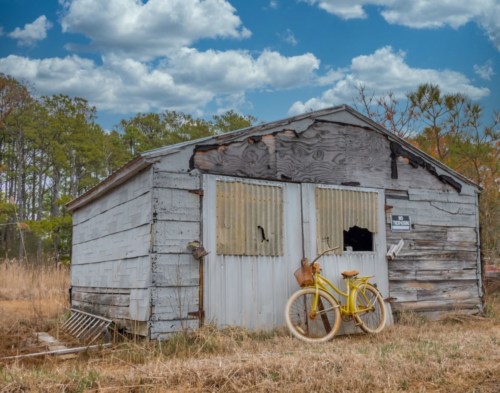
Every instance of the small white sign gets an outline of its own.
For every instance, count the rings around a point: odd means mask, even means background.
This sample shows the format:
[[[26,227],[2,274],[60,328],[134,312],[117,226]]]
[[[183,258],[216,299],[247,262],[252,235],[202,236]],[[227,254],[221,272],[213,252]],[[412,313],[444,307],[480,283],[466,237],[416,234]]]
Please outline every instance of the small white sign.
[[[411,220],[409,215],[392,215],[391,224],[391,230],[394,232],[407,232],[411,231]]]

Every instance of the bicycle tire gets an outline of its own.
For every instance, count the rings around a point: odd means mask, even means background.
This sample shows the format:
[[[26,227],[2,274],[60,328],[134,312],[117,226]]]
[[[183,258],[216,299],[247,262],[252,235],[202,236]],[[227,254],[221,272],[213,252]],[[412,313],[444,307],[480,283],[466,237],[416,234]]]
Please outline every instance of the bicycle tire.
[[[285,312],[285,317],[288,329],[297,338],[303,341],[311,343],[318,343],[325,342],[333,338],[339,329],[341,320],[339,306],[332,296],[323,291],[319,290],[318,312],[314,319],[310,317],[311,306],[316,292],[316,288],[304,288],[294,293],[289,299],[286,305]]]
[[[356,289],[353,295],[356,307],[355,313],[353,315],[359,326],[364,332],[373,334],[381,332],[385,326],[385,321],[386,317],[384,301],[379,291],[372,284],[363,284],[358,288]]]

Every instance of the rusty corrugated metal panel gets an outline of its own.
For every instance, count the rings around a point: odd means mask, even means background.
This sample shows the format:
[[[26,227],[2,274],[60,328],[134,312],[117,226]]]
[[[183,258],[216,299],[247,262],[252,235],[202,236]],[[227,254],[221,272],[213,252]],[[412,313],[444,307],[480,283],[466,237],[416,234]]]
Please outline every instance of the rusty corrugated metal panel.
[[[316,202],[317,226],[317,242],[318,254],[323,252],[327,249],[338,246],[341,247],[334,252],[338,255],[342,254],[343,244],[343,223],[342,190],[322,188],[316,188],[315,196]]]
[[[283,255],[283,201],[282,188],[277,186],[253,184],[238,182],[217,181],[217,200],[216,204],[217,230],[217,254],[221,255],[276,256]]]
[[[371,192],[363,192],[348,190],[342,190],[344,218],[343,223],[343,229],[347,231],[354,226],[367,229],[373,233],[377,233],[377,193]]]
[[[377,233],[377,193],[373,192],[366,192],[350,190],[343,190],[317,187],[315,193],[317,221],[317,242],[318,254],[329,248],[340,246],[334,253],[338,255],[342,255],[343,245],[343,231],[355,226],[368,229],[372,233]]]

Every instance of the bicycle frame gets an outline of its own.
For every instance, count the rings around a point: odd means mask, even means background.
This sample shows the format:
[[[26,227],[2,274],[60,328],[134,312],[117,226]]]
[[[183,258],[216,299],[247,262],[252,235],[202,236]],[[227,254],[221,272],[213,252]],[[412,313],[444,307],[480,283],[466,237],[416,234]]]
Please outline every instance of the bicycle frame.
[[[346,322],[352,319],[355,326],[367,333],[378,333],[384,328],[386,314],[384,300],[374,284],[369,281],[374,276],[358,276],[359,271],[343,272],[342,275],[346,282],[345,292],[339,288],[325,277],[321,275],[321,266],[316,261],[331,249],[325,251],[311,263],[304,257],[301,262],[301,267],[294,272],[295,277],[302,288],[290,296],[285,308],[285,319],[290,332],[296,337],[306,342],[312,343],[317,342],[324,342],[334,337],[338,330],[342,319]],[[347,299],[342,302],[341,297]]]
[[[338,305],[342,316],[351,316],[357,313],[363,312],[367,310],[358,310],[356,306],[354,297],[351,294],[363,284],[368,283],[373,276],[363,276],[351,278],[346,278],[346,292],[344,292],[337,287],[325,277],[316,272],[314,274],[314,286],[316,293],[312,306],[312,311],[316,312],[319,298],[318,293],[320,289],[330,294]],[[346,299],[345,306],[334,294],[334,292]]]
[[[315,288],[316,292],[312,305],[312,314],[317,314],[318,301],[319,299],[318,292],[320,289],[329,294],[338,305],[341,315],[350,317],[356,314],[366,312],[366,309],[358,309],[355,303],[355,298],[351,295],[364,284],[369,283],[370,278],[375,276],[358,276],[345,278],[346,284],[346,292],[344,292],[337,287],[330,281],[319,273],[320,269],[319,264],[315,263],[324,255],[340,247],[339,246],[326,250],[315,258],[311,263],[311,267],[317,265],[317,269],[313,269],[314,284],[310,286]],[[347,300],[345,305],[333,294],[336,293]],[[332,290],[328,289],[329,286]],[[364,293],[361,294],[365,297]],[[370,307],[371,310],[374,307]]]

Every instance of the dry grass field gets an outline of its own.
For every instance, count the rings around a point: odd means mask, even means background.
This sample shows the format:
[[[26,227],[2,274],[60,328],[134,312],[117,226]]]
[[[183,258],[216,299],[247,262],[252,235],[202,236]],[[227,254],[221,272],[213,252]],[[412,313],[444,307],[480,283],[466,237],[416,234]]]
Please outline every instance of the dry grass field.
[[[209,326],[198,331],[175,336],[164,342],[133,341],[122,338],[111,348],[80,354],[73,359],[65,360],[55,357],[32,358],[21,360],[0,360],[0,392],[284,392],[500,392],[500,298],[497,293],[489,295],[486,317],[453,317],[441,322],[426,321],[414,315],[403,315],[399,323],[376,336],[360,335],[338,337],[325,345],[308,345],[291,338],[284,331],[253,333],[237,328],[218,330]],[[24,268],[2,264],[0,270],[0,357],[23,353],[37,347],[32,334],[37,331],[49,331],[57,336],[57,326],[67,304],[68,271],[51,268]]]

